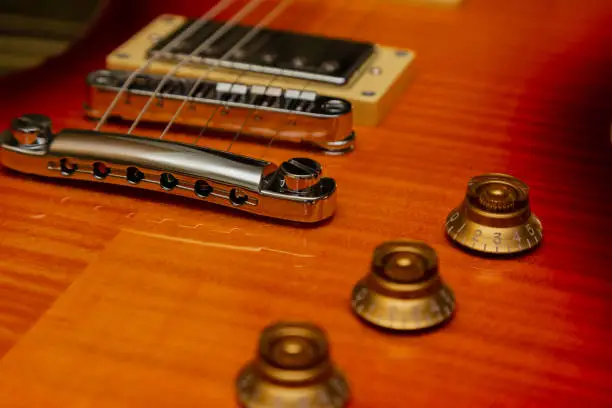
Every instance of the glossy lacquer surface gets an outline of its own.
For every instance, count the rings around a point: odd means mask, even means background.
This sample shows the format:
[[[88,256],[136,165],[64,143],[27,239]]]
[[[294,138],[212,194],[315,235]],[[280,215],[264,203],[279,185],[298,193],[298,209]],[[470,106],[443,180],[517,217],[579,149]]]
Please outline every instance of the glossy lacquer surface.
[[[612,10],[607,1],[472,0],[455,9],[403,1],[359,0],[296,1],[271,25],[313,33],[351,37],[418,51],[418,72],[414,82],[378,128],[358,128],[358,150],[344,157],[317,156],[339,185],[339,209],[333,220],[314,228],[274,222],[168,195],[29,177],[0,168],[0,407],[235,407],[234,380],[241,366],[254,355],[259,330],[280,319],[310,320],[328,331],[334,360],[344,371],[353,389],[352,407],[611,406],[612,281],[610,275],[612,149],[609,132],[612,107]],[[417,336],[393,336],[366,327],[350,313],[349,298],[352,285],[367,272],[373,248],[384,240],[403,237],[425,240],[438,251],[443,279],[455,290],[458,307],[454,321],[438,331]],[[57,127],[93,127],[80,116],[85,93],[84,74],[103,65],[104,55],[161,11],[198,16],[212,3],[184,1],[121,4],[109,11],[85,43],[40,70],[2,80],[2,127],[17,113],[49,113]],[[521,178],[532,187],[532,208],[544,224],[544,244],[533,253],[510,260],[483,259],[460,251],[445,239],[442,226],[449,211],[460,203],[469,177],[485,172],[505,172]],[[235,150],[278,162],[301,152],[290,146],[238,139]],[[208,146],[226,148],[229,139],[218,137],[200,140]],[[274,4],[270,1],[246,20],[254,24]]]

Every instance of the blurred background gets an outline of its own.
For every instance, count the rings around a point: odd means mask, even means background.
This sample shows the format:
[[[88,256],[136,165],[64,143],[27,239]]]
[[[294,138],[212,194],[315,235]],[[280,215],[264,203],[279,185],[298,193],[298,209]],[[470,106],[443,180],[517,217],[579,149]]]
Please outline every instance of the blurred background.
[[[100,15],[107,2],[103,0],[54,0],[50,1],[30,0],[0,0],[0,76],[14,71],[37,66],[49,58],[62,52],[73,42],[85,33],[90,24]]]

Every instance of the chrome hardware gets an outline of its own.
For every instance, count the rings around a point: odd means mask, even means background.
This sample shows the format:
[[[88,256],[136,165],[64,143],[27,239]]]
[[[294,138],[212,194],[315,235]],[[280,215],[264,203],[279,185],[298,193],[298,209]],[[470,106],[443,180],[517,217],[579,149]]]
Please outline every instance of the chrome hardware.
[[[230,132],[240,132],[247,135],[311,144],[330,153],[342,154],[352,150],[355,142],[351,104],[346,100],[319,95],[310,91],[234,83],[201,81],[176,120],[177,124]],[[127,71],[101,70],[88,75],[90,91],[86,114],[93,118],[100,118],[129,76]],[[143,120],[165,124],[170,121],[195,84],[195,79],[171,78],[158,94],[157,101],[144,113]],[[115,107],[112,116],[134,121],[164,76],[143,74],[132,83],[122,97],[122,102]]]
[[[49,118],[43,115],[35,114],[29,114],[14,119],[11,124],[11,130],[13,135],[20,144],[30,146],[44,144],[50,136],[51,132],[51,122]]]
[[[280,167],[280,171],[283,176],[283,183],[284,187],[291,191],[302,191],[310,188],[318,182],[322,171],[321,165],[317,162],[308,158],[295,158],[283,163]]]
[[[161,140],[92,131],[67,129],[55,134],[51,133],[49,119],[41,115],[26,115],[13,122],[13,129],[4,133],[0,141],[0,160],[4,166],[20,172],[56,178],[70,178],[136,187],[144,189],[161,191],[236,208],[252,213],[269,217],[308,223],[320,221],[331,216],[335,210],[336,184],[332,178],[320,178],[306,190],[294,191],[285,185],[286,173],[280,169],[290,167],[296,162],[301,163],[304,159],[293,159],[278,166],[269,162],[206,148]],[[36,134],[36,143],[22,143],[16,137],[22,134]],[[312,160],[312,165],[320,169],[320,165]]]

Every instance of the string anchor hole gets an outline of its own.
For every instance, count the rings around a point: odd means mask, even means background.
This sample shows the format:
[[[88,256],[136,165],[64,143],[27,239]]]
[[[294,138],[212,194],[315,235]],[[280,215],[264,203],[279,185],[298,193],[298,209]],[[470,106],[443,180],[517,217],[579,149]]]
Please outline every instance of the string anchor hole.
[[[60,166],[61,174],[65,176],[69,176],[73,174],[77,169],[78,168],[77,164],[71,162],[67,159],[63,157],[60,161]]]
[[[240,206],[246,203],[248,199],[248,195],[247,195],[239,189],[234,188],[230,190],[229,199],[232,204],[236,206]]]
[[[95,178],[101,180],[106,178],[110,173],[110,168],[103,163],[99,162],[95,162],[93,165],[93,173]]]
[[[138,184],[143,178],[144,180],[144,175],[138,168],[134,167],[128,167],[126,171],[126,177],[128,181],[129,182],[133,184]]]
[[[164,189],[168,191],[169,191],[175,188],[179,183],[177,179],[172,174],[168,173],[163,173],[160,177],[160,186]]]
[[[194,190],[195,194],[199,197],[204,198],[208,197],[212,192],[213,191],[213,187],[207,182],[203,180],[200,180],[195,183]]]

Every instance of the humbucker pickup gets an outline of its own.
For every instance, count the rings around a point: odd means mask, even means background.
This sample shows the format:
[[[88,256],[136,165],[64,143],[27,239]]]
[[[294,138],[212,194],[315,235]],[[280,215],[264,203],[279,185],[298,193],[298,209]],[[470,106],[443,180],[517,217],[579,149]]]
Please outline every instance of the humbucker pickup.
[[[333,179],[321,177],[322,170],[320,164],[313,160],[305,158],[295,158],[287,161],[278,166],[270,162],[201,147],[155,139],[92,131],[66,129],[54,134],[51,131],[51,121],[43,115],[25,115],[13,121],[11,130],[5,131],[0,138],[0,159],[2,164],[8,168],[24,173],[56,178],[68,178],[154,190],[222,205],[269,217],[306,223],[318,222],[332,216],[336,203],[336,184]]]
[[[411,78],[415,53],[409,50],[351,40],[265,29],[260,31],[245,43],[234,49],[238,43],[253,27],[235,26],[203,49],[198,50],[223,22],[208,21],[199,29],[177,42],[178,36],[194,23],[184,16],[166,14],[157,18],[107,56],[106,68],[115,70],[136,71],[146,64],[148,73],[162,74],[172,72],[172,76],[204,78],[211,81],[259,85],[273,83],[275,87],[287,89],[303,89],[351,102],[355,125],[377,125],[404,90]],[[179,70],[174,69],[179,61],[182,65]]]
[[[234,50],[226,59],[221,57],[231,51],[236,44],[249,33],[252,27],[236,25],[229,29],[227,33],[200,52],[193,54],[204,40],[211,36],[224,25],[224,22],[208,21],[169,50],[165,47],[173,42],[195,22],[191,20],[186,22],[153,46],[148,52],[150,56],[159,56],[163,59],[178,61],[191,55],[193,63],[212,65],[220,65],[228,68],[247,69],[251,71],[323,82],[339,85],[345,84],[374,51],[374,45],[370,43],[302,34],[265,28],[260,30],[252,39],[238,49]]]
[[[331,153],[341,154],[353,149],[355,141],[353,129],[351,104],[345,100],[320,95],[314,92],[260,85],[247,85],[239,83],[220,82],[174,77],[164,79],[163,75],[141,74],[134,79],[123,94],[121,103],[115,106],[112,115],[125,120],[135,120],[162,80],[165,82],[155,97],[157,102],[150,105],[142,117],[143,120],[165,124],[174,119],[177,124],[230,132],[238,132],[249,135],[310,144]],[[100,118],[127,80],[131,73],[124,71],[101,70],[91,73],[87,80],[90,90],[86,114],[93,118]],[[173,117],[180,110],[179,116]],[[179,107],[187,101],[183,108]]]

